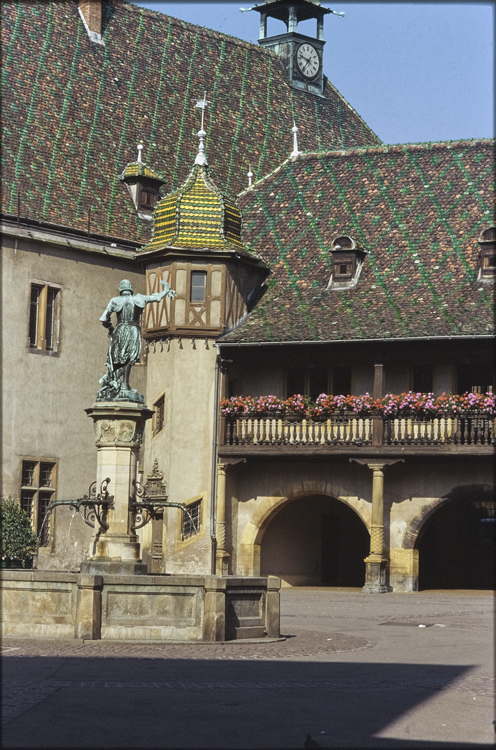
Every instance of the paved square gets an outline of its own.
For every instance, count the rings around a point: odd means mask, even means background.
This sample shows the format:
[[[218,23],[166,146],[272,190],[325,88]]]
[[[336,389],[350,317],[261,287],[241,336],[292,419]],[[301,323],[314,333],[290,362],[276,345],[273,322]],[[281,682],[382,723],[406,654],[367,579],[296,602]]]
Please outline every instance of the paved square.
[[[493,660],[493,596],[488,592],[457,592],[373,595],[324,588],[281,591],[283,642],[261,644],[189,645],[63,641],[4,638],[3,643],[3,747],[40,747],[287,748],[303,748],[307,733],[323,747],[447,748],[489,746],[494,743]]]

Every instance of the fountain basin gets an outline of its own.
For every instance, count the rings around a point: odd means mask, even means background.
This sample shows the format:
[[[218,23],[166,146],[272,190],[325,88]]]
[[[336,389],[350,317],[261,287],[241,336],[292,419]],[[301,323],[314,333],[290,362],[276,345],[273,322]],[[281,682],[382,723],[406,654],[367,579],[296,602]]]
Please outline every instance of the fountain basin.
[[[1,616],[2,634],[16,636],[97,640],[221,641],[279,637],[279,600],[280,578],[265,578],[204,575],[97,575],[52,571],[4,570],[1,577],[2,612]]]

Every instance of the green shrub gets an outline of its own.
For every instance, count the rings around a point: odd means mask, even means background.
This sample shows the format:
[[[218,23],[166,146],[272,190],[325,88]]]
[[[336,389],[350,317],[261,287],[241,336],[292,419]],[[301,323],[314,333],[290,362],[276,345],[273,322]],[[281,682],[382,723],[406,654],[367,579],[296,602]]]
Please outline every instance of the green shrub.
[[[38,549],[38,539],[32,528],[30,519],[27,514],[13,498],[9,497],[0,501],[0,554],[1,558],[19,559],[25,567],[26,560],[31,559],[36,553]]]

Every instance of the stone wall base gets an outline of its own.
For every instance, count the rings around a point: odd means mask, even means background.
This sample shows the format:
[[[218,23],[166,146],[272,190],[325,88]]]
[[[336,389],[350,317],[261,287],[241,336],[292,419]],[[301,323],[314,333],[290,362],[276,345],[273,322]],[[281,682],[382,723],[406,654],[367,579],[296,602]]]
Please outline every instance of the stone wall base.
[[[390,548],[390,562],[389,569],[390,583],[394,592],[414,592],[418,590],[419,558],[418,550],[412,549]]]
[[[3,572],[1,579],[2,609],[2,635],[55,638],[76,638],[88,640],[121,640],[218,641],[268,637],[279,638],[279,598],[280,580],[276,578],[247,578],[236,576],[138,575],[102,575],[17,570]]]

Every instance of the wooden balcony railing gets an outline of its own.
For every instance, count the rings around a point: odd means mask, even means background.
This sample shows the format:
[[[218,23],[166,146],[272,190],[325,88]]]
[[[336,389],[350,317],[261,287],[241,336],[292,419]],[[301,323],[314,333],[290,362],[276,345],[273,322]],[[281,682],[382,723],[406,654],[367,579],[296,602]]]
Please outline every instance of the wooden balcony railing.
[[[495,419],[485,416],[466,415],[454,417],[441,417],[428,420],[403,419],[397,418],[384,420],[384,444],[391,445],[401,444],[416,445],[430,444],[435,445],[445,444],[458,445],[491,445],[495,432]]]
[[[438,417],[431,419],[368,417],[331,417],[325,420],[316,422],[310,419],[295,420],[281,417],[249,417],[242,415],[234,418],[225,418],[222,433],[222,444],[231,446],[296,445],[318,446],[323,445],[353,445],[357,446],[382,445],[445,445],[490,446],[495,435],[495,419],[491,417],[472,415],[452,417]]]

